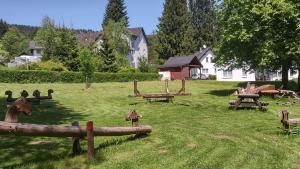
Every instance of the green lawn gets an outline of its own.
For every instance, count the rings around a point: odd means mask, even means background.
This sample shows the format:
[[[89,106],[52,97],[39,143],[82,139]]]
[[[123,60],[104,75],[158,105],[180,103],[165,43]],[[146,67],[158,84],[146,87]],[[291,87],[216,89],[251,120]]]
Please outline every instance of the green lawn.
[[[20,122],[43,124],[61,124],[70,125],[72,121],[79,121],[82,126],[89,120],[93,120],[95,126],[130,126],[130,122],[125,122],[124,117],[128,110],[135,109],[143,117],[140,122],[144,124],[148,124],[153,127],[153,131],[148,137],[137,139],[132,136],[116,137],[95,137],[96,157],[93,162],[88,162],[85,154],[74,158],[70,157],[71,147],[70,138],[55,138],[0,136],[0,168],[114,168],[118,169],[123,168],[149,168],[153,169],[160,168],[209,168],[213,169],[220,168],[271,168],[300,168],[300,136],[287,136],[282,134],[281,125],[277,115],[278,111],[285,108],[293,112],[292,117],[300,116],[299,104],[287,104],[288,100],[272,100],[268,98],[262,98],[271,104],[265,112],[254,109],[242,109],[235,111],[228,109],[228,101],[235,97],[229,96],[239,83],[226,83],[211,81],[187,81],[187,91],[192,92],[192,96],[176,97],[174,103],[168,103],[160,102],[148,103],[141,98],[128,98],[127,96],[132,93],[132,83],[109,83],[93,84],[91,89],[84,90],[84,84],[0,84],[1,120],[6,112],[4,91],[10,88],[16,96],[24,88],[31,93],[35,89],[41,90],[43,95],[50,87],[55,91],[53,100],[43,102],[38,106],[33,106],[33,113],[31,117],[21,116]],[[154,81],[139,83],[140,91],[151,92],[163,92],[164,82]],[[180,81],[170,83],[171,92],[180,88]],[[86,151],[86,141],[81,141],[82,146]]]

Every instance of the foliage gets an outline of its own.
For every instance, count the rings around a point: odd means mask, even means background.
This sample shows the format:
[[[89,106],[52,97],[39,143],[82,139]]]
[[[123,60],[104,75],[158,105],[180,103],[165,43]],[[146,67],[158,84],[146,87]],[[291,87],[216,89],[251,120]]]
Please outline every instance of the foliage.
[[[138,70],[132,67],[126,66],[128,67],[120,67],[120,70],[119,68],[118,73],[136,73],[137,71]]]
[[[144,57],[140,57],[138,58],[139,60],[139,68],[138,68],[140,72],[144,72],[151,73],[149,72],[154,73],[158,73],[158,70],[156,66],[150,64],[146,58]]]
[[[27,52],[28,50],[28,44],[29,42],[27,38],[16,28],[12,27],[6,32],[2,38],[1,42],[3,46],[2,45],[3,50],[7,51],[8,53],[4,59],[5,59],[5,62],[9,62],[9,60],[10,60],[24,52]]]
[[[215,1],[213,0],[188,0],[188,4],[189,10],[191,14],[191,26],[193,27],[194,35],[194,39],[196,44],[196,48],[199,49],[204,45],[206,45],[210,47],[213,47],[215,42],[216,30],[216,16]]]
[[[68,70],[63,64],[59,62],[55,62],[50,60],[47,61],[34,63],[32,63],[27,66],[24,65],[22,66],[17,67],[20,69],[27,70],[27,68],[30,70],[40,70],[57,71],[66,71]]]
[[[104,29],[106,25],[107,26],[109,21],[111,20],[115,22],[124,22],[126,28],[127,27],[129,26],[129,23],[126,8],[124,2],[124,0],[109,0],[108,4],[107,4],[105,12],[103,21],[102,26],[103,30]]]
[[[6,58],[8,58],[9,54],[7,51],[5,51],[1,42],[0,40],[0,65],[3,65],[5,62]]]
[[[209,74],[208,76],[208,80],[216,80],[216,75],[213,75]]]
[[[147,37],[149,45],[148,48],[148,59],[149,63],[156,64],[158,64],[159,55],[157,51],[156,50],[158,46],[158,41],[157,36],[154,32],[152,35],[150,35]]]
[[[43,49],[42,60],[46,61],[51,59],[55,59],[55,51],[56,46],[55,39],[56,31],[55,27],[54,22],[50,17],[46,16],[45,16],[42,21],[41,27],[37,32],[35,37],[35,41],[40,45],[44,48]]]
[[[239,1],[225,0],[221,5],[220,13],[218,17],[220,30],[220,39],[218,43],[217,54],[217,64],[222,65],[231,65],[231,67],[243,67],[245,64],[249,66],[249,69],[277,69],[282,68],[282,81],[285,89],[288,86],[288,71],[295,56],[295,49],[299,47],[299,27],[300,23],[299,16],[300,14],[296,7],[296,1],[276,0],[250,1]]]
[[[130,50],[128,42],[129,33],[126,27],[125,22],[124,20],[123,20],[119,22],[115,22],[111,20],[110,20],[107,25],[108,26],[105,26],[103,34],[103,39],[107,39],[107,43],[110,49],[111,48],[112,49],[112,53],[116,59],[119,67],[124,66],[128,66],[128,61],[127,56]]]
[[[4,34],[8,31],[9,27],[7,23],[8,22],[6,22],[2,19],[0,19],[0,40]]]
[[[28,39],[33,40],[39,28],[40,27],[35,26],[25,25],[12,24],[8,24],[9,27],[16,27],[21,33],[25,35]]]
[[[77,71],[79,70],[78,63],[79,65],[78,61],[77,57],[78,57],[77,53],[78,51],[76,35],[75,31],[67,28],[63,25],[56,30],[55,41],[55,48],[54,55],[53,57],[61,62],[71,71]]]
[[[95,58],[92,52],[87,48],[84,48],[79,51],[80,68],[84,76],[87,80],[91,80],[92,77],[94,72],[95,72],[95,64],[94,62]]]
[[[181,54],[187,54],[195,52],[194,46],[195,42],[193,42],[193,29],[190,27],[191,23],[191,17],[188,11],[187,4],[186,0],[166,0],[162,16],[159,18],[159,22],[157,35],[158,41],[157,49],[156,49],[158,53],[160,58],[164,59]]]
[[[55,71],[33,70],[4,70],[0,69],[0,82],[9,83],[52,83],[56,82],[73,83],[81,83],[86,82],[85,76],[81,72],[61,71],[63,72]],[[92,78],[94,83],[105,82],[123,82],[137,80],[141,81],[148,80],[154,80],[158,78],[158,73],[103,73],[95,72]]]
[[[117,72],[118,70],[118,65],[116,57],[114,53],[113,54],[113,49],[109,46],[108,41],[107,39],[103,39],[103,41],[101,45],[101,49],[99,50],[101,59],[102,60],[102,64],[101,71],[106,72]]]

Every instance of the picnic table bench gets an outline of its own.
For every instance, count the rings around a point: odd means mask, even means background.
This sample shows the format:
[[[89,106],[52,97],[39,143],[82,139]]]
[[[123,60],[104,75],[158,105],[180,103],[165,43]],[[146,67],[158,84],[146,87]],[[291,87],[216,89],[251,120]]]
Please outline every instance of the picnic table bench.
[[[169,102],[171,102],[169,101],[173,102],[174,96],[175,95],[171,94],[165,93],[167,94],[147,94],[143,95],[143,98],[147,100],[149,102],[150,102],[154,99],[155,100],[161,100]]]
[[[234,100],[229,102],[230,106],[235,110],[240,106],[245,107],[251,107],[256,106],[260,108],[262,111],[266,105],[267,107],[268,105],[268,103],[262,102],[259,101],[260,95],[256,94],[239,94],[238,96],[239,100]]]

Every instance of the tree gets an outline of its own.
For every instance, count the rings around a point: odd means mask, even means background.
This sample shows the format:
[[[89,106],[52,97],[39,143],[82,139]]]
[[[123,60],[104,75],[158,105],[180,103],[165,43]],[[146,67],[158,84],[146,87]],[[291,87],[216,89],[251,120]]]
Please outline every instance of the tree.
[[[86,88],[89,88],[90,86],[91,81],[93,74],[95,70],[95,66],[94,61],[95,58],[92,51],[91,52],[88,48],[84,48],[80,50],[79,53],[80,67],[81,65],[80,70],[81,70],[83,74],[86,79]]]
[[[5,61],[6,61],[9,55],[9,53],[8,52],[4,50],[2,43],[0,41],[0,65],[4,65]]]
[[[124,2],[124,0],[109,0],[108,5],[107,3],[106,10],[104,15],[104,19],[102,25],[103,30],[104,28],[108,23],[110,19],[111,20],[115,22],[124,22],[125,26],[128,27],[129,25],[127,13],[126,8]]]
[[[196,45],[198,49],[204,45],[206,45],[212,47],[214,46],[215,40],[216,22],[216,18],[215,1],[213,0],[188,0],[188,4],[189,10],[191,14],[191,22],[195,32],[194,35],[194,39],[196,43]]]
[[[57,28],[55,36],[55,50],[53,56],[53,57],[63,63],[69,70],[74,71],[78,71],[79,69],[79,60],[77,59],[78,55],[77,54],[78,50],[77,43],[76,34],[74,30],[66,28],[64,25],[58,28]]]
[[[120,22],[115,22],[111,20],[110,20],[107,25],[108,26],[105,26],[103,34],[103,39],[107,40],[107,44],[112,50],[112,52],[117,61],[118,67],[124,66],[123,67],[129,66],[128,65],[128,61],[127,57],[130,49],[129,46],[129,42],[128,38],[130,37],[128,30],[127,30],[125,21],[123,20]]]
[[[113,49],[111,49],[108,43],[108,41],[107,39],[103,39],[103,41],[101,45],[100,54],[103,64],[102,62],[102,66],[101,71],[108,72],[116,72],[118,71],[118,67],[117,60],[113,52]]]
[[[9,27],[8,26],[8,25],[4,20],[0,19],[0,40],[1,38],[7,31]]]
[[[39,43],[38,44],[42,46],[43,48],[42,60],[46,61],[54,58],[55,56],[55,37],[56,31],[55,27],[54,22],[50,17],[46,16],[45,16],[42,21],[41,27],[37,32],[35,37],[35,41]]]
[[[194,46],[194,42],[187,42],[189,41],[193,41],[193,37],[190,25],[191,25],[191,19],[190,15],[188,11],[186,0],[166,0],[164,6],[163,15],[159,18],[158,33],[157,31],[158,44],[158,48],[156,49],[158,53],[160,58],[164,59],[168,59],[170,57],[180,54],[187,54],[195,52]]]
[[[5,62],[7,62],[17,56],[24,52],[27,52],[28,50],[29,45],[29,41],[23,34],[19,32],[17,28],[13,27],[11,27],[4,35],[2,38],[1,42],[3,46],[3,49],[8,52],[8,56],[5,58]]]
[[[276,70],[281,68],[282,72],[282,83],[284,88],[288,88],[288,71],[296,54],[294,50],[295,48],[299,48],[299,41],[297,41],[297,35],[299,35],[299,13],[296,9],[296,5],[292,1],[280,0],[273,0],[251,1],[242,0],[242,1],[225,0],[221,5],[220,13],[218,19],[220,23],[220,39],[217,46],[217,56],[216,60],[218,65],[229,65],[232,67],[242,67],[245,65],[249,66],[249,69],[272,69]]]

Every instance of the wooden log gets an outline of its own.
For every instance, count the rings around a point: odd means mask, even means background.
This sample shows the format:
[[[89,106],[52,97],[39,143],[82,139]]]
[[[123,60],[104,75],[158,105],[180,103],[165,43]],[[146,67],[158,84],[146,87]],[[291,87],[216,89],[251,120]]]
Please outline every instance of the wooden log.
[[[1,121],[0,124],[0,135],[5,135],[10,134],[22,136],[34,136],[57,137],[83,137],[87,136],[86,127],[82,127],[74,128],[69,126],[49,125],[28,124],[18,123],[10,123]],[[94,136],[120,136],[134,134],[146,134],[151,132],[152,130],[151,126],[141,126],[137,127],[104,127],[94,128]]]
[[[88,159],[90,160],[94,159],[94,153],[95,155],[94,148],[94,138],[93,127],[93,123],[94,122],[90,121],[88,123],[87,121],[86,127],[87,137],[87,141],[88,151],[87,149]]]

